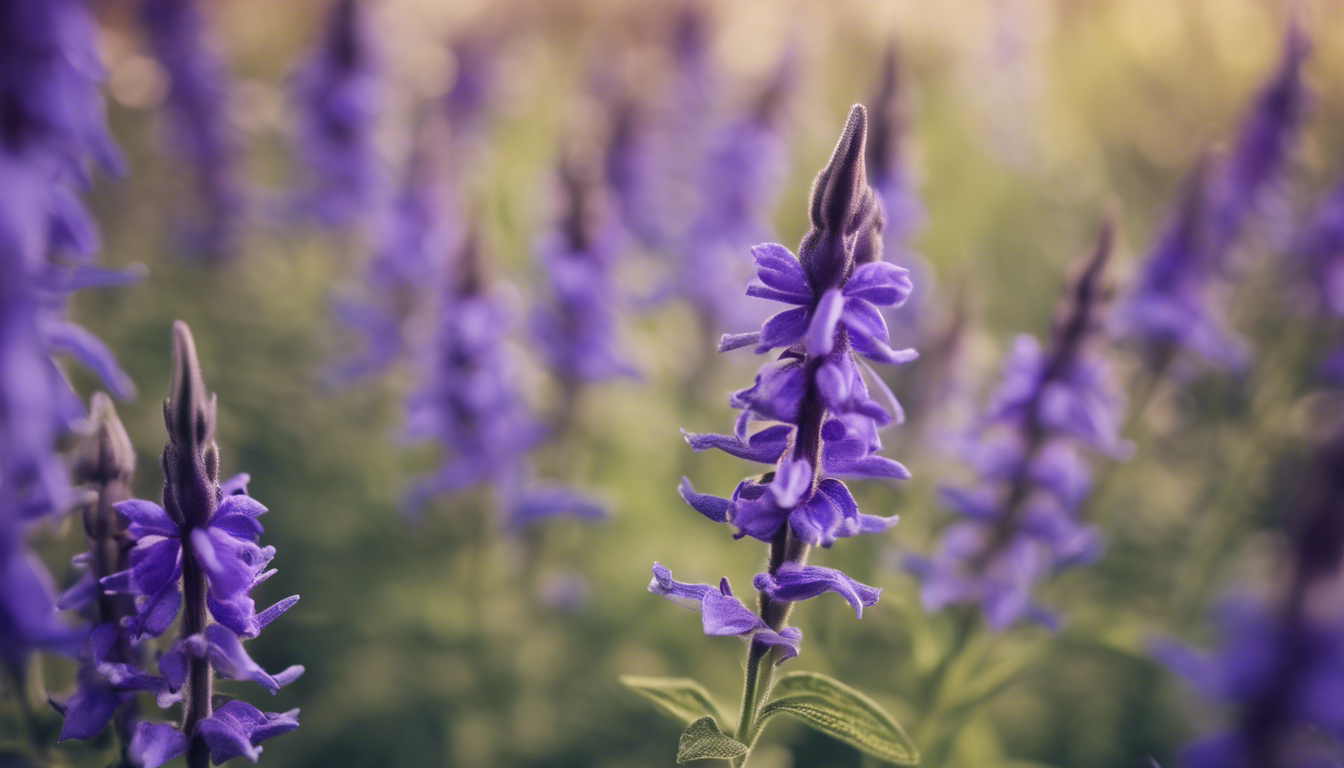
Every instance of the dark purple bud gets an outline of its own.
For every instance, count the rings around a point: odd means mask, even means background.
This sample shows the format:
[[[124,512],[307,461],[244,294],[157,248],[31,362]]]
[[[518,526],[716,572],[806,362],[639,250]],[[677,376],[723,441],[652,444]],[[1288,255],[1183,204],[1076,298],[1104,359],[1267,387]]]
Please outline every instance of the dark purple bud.
[[[856,104],[851,109],[843,132],[826,167],[818,174],[812,186],[809,208],[811,227],[799,248],[799,257],[813,291],[819,295],[827,289],[840,286],[848,278],[856,263],[878,260],[881,252],[880,229],[881,211],[867,182],[864,162],[867,130],[867,113],[862,105]]]

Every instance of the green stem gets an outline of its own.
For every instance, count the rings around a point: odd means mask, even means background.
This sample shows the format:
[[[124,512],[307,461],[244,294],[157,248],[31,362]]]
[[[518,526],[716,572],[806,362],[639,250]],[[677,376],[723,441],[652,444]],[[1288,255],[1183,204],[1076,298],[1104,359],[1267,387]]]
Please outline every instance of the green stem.
[[[752,641],[749,648],[741,711],[735,738],[739,741],[750,746],[754,738],[760,706],[771,688],[774,668],[772,649],[763,643]],[[745,767],[749,754],[733,760],[732,765]]]

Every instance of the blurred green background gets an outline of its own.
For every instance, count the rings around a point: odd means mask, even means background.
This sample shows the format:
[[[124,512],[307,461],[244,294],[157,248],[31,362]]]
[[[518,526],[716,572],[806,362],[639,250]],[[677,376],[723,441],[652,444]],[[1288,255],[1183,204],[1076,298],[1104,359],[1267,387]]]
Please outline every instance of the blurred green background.
[[[732,708],[741,690],[742,643],[701,635],[698,617],[644,591],[654,559],[691,582],[727,577],[745,591],[765,552],[687,509],[674,490],[683,473],[702,491],[725,494],[752,468],[728,456],[691,454],[677,430],[727,431],[733,417],[723,393],[749,384],[757,361],[747,352],[726,356],[689,398],[683,373],[700,358],[690,312],[675,304],[627,322],[644,380],[603,384],[584,394],[576,429],[538,454],[541,469],[599,489],[613,503],[614,519],[595,526],[560,521],[530,540],[501,535],[482,494],[440,499],[416,525],[400,509],[405,482],[433,466],[434,449],[402,440],[402,400],[412,383],[404,372],[337,388],[326,377],[345,342],[331,316],[331,296],[356,284],[368,250],[359,240],[257,217],[236,261],[208,269],[176,252],[171,234],[181,170],[159,152],[154,108],[163,86],[128,19],[111,3],[104,14],[111,122],[133,170],[125,180],[99,180],[93,198],[109,265],[146,263],[151,275],[139,286],[78,295],[73,316],[110,344],[141,390],[119,409],[138,452],[137,495],[158,498],[171,321],[180,317],[194,329],[207,382],[219,395],[219,437],[225,472],[250,471],[280,573],[257,592],[261,604],[298,592],[302,602],[248,647],[268,670],[300,662],[308,672],[270,701],[252,685],[223,683],[221,688],[268,709],[302,708],[301,729],[264,745],[270,766],[670,766],[680,728],[618,685],[620,673],[696,677]],[[1087,248],[1106,203],[1121,202],[1120,283],[1151,244],[1181,178],[1206,144],[1230,140],[1259,85],[1275,65],[1289,4],[1264,0],[957,0],[879,3],[763,0],[711,3],[713,56],[730,96],[767,73],[790,42],[801,52],[802,78],[787,115],[791,168],[776,219],[781,242],[794,248],[806,228],[805,195],[851,103],[870,99],[887,45],[899,41],[910,117],[909,151],[928,218],[915,243],[937,273],[927,297],[945,318],[954,284],[967,286],[973,308],[964,375],[972,396],[985,390],[1012,335],[1045,332],[1067,263]],[[1129,435],[1140,443],[1129,463],[1104,465],[1083,515],[1103,525],[1111,546],[1102,562],[1052,581],[1043,597],[1067,618],[1059,634],[1031,626],[972,641],[981,676],[959,666],[948,686],[971,705],[931,712],[924,687],[952,637],[954,617],[922,613],[915,583],[895,566],[900,550],[922,551],[948,518],[932,491],[965,471],[935,448],[920,414],[890,434],[887,451],[916,475],[898,488],[865,481],[852,486],[866,512],[903,516],[890,535],[853,539],[814,558],[884,589],[882,601],[857,622],[840,599],[811,600],[794,614],[807,639],[794,667],[831,673],[878,698],[922,741],[956,728],[946,766],[1132,768],[1151,756],[1170,766],[1180,744],[1218,719],[1145,651],[1157,635],[1211,641],[1205,610],[1228,585],[1264,578],[1276,545],[1280,466],[1294,455],[1314,397],[1305,392],[1306,328],[1275,287],[1271,265],[1281,255],[1269,238],[1251,238],[1260,266],[1230,298],[1231,316],[1260,352],[1247,377],[1200,379],[1181,391],[1160,391]],[[582,119],[587,72],[605,47],[642,46],[651,89],[667,59],[657,48],[678,6],[652,2],[454,2],[386,0],[372,4],[390,78],[383,145],[390,161],[405,156],[410,110],[452,83],[451,36],[485,23],[508,29],[487,164],[469,180],[499,273],[535,296],[534,240],[546,224],[560,130]],[[237,81],[232,113],[246,142],[248,177],[260,199],[280,195],[293,171],[287,77],[318,31],[324,2],[229,0],[205,5]],[[1294,4],[1316,46],[1307,70],[1316,96],[1290,192],[1304,202],[1339,174],[1344,139],[1344,5],[1324,0]],[[858,754],[794,724],[776,723],[751,763],[758,768],[864,765]],[[74,527],[42,535],[53,569],[81,544]],[[65,744],[50,753],[57,762],[100,766],[100,745]],[[588,598],[578,607],[556,607],[542,593],[581,578]],[[524,384],[542,411],[558,406],[537,363]],[[64,661],[47,662],[48,686],[59,691],[73,675]]]

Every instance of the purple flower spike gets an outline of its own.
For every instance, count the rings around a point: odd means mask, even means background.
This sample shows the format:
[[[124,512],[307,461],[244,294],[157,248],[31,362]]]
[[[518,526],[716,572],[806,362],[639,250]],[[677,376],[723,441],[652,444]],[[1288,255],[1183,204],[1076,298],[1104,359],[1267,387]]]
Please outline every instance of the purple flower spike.
[[[617,231],[610,225],[601,190],[591,171],[572,150],[564,154],[560,176],[563,193],[563,212],[557,228],[541,243],[539,261],[549,281],[547,297],[531,316],[532,329],[547,362],[570,391],[582,384],[639,373],[629,362],[618,337],[617,311],[622,299],[617,293],[613,272],[620,244]]]
[[[554,516],[596,521],[607,516],[601,504],[585,494],[556,486],[532,486],[528,452],[546,436],[544,430],[516,387],[516,363],[507,344],[513,314],[501,291],[490,284],[481,246],[474,232],[468,236],[440,306],[439,324],[426,360],[425,383],[409,402],[409,428],[413,437],[436,439],[446,449],[446,460],[435,474],[418,482],[408,493],[408,509],[416,515],[432,497],[484,484],[496,492],[505,525],[514,531]]]
[[[299,109],[298,150],[304,159],[310,184],[300,206],[325,224],[344,227],[367,214],[381,193],[382,170],[373,135],[380,110],[378,63],[367,21],[366,11],[360,0],[336,0],[332,5],[321,40],[295,75],[294,90]]]
[[[1215,266],[1209,249],[1207,216],[1208,160],[1203,158],[1185,183],[1185,188],[1163,235],[1144,264],[1135,289],[1119,311],[1119,331],[1138,343],[1149,366],[1161,370],[1177,353],[1187,350],[1221,368],[1240,369],[1247,361],[1245,342],[1227,331],[1209,305],[1208,296]]]
[[[164,106],[168,135],[165,143],[180,151],[193,167],[197,214],[187,231],[189,243],[202,254],[214,258],[230,254],[236,245],[236,228],[245,204],[239,166],[240,150],[228,106],[230,85],[224,59],[213,49],[198,0],[141,0],[140,15],[151,49],[171,80]]]
[[[1109,367],[1096,348],[1105,328],[1103,308],[1108,293],[1102,278],[1112,247],[1114,221],[1107,219],[1094,252],[1077,273],[1057,311],[1050,346],[1045,350],[1033,337],[1019,337],[1005,362],[1002,382],[967,443],[976,447],[967,458],[981,476],[977,485],[944,489],[944,500],[964,518],[945,529],[935,555],[906,557],[905,568],[921,580],[924,608],[933,612],[952,604],[979,604],[990,626],[1004,630],[1024,618],[1054,626],[1057,620],[1031,596],[1036,583],[1055,571],[1095,560],[1101,552],[1100,536],[1075,518],[1076,509],[1086,495],[1091,476],[1080,453],[1086,448],[1122,459],[1131,447],[1119,437],[1124,402],[1113,383]]]
[[[742,412],[731,435],[683,433],[693,450],[717,449],[736,457],[772,465],[773,471],[741,481],[729,499],[700,493],[685,479],[680,488],[684,501],[711,520],[733,524],[737,538],[751,537],[770,544],[770,570],[755,577],[761,605],[759,615],[748,612],[727,589],[708,593],[706,585],[679,585],[658,565],[651,590],[675,599],[701,601],[707,626],[768,628],[792,641],[784,624],[793,603],[831,590],[843,595],[859,613],[876,602],[879,592],[833,569],[804,564],[811,546],[830,547],[841,538],[886,531],[898,518],[862,513],[840,476],[904,478],[910,475],[898,462],[880,456],[879,428],[896,420],[902,410],[882,385],[887,405],[872,399],[856,354],[885,363],[913,360],[914,350],[893,350],[879,307],[899,307],[913,290],[906,270],[879,260],[881,214],[865,175],[866,112],[856,104],[831,159],[814,182],[810,211],[812,225],[796,257],[782,244],[765,244],[751,248],[759,278],[745,292],[792,306],[767,320],[759,332],[725,337],[721,350],[754,345],[758,354],[784,348],[778,358],[762,366],[752,386],[734,393],[729,402]],[[753,664],[778,643],[771,639],[752,644]],[[795,655],[796,643],[780,655]],[[754,422],[773,422],[753,431]]]
[[[162,635],[181,611],[180,637],[159,660],[159,676],[144,682],[133,666],[100,660],[97,668],[124,689],[136,685],[156,692],[163,707],[179,700],[185,701],[181,727],[141,722],[128,746],[130,756],[145,766],[157,766],[185,752],[189,768],[201,768],[242,754],[256,761],[258,741],[298,727],[293,713],[266,715],[244,703],[232,700],[215,711],[211,694],[213,674],[256,682],[272,693],[304,672],[298,664],[271,676],[244,651],[241,640],[252,637],[297,601],[295,595],[258,614],[249,592],[275,572],[263,570],[276,550],[256,544],[263,529],[257,518],[268,510],[245,493],[246,475],[220,484],[218,447],[213,440],[217,399],[206,391],[190,330],[180,321],[174,325],[174,367],[169,397],[163,407],[169,439],[161,461],[165,474],[163,506],[144,500],[127,500],[116,505],[134,547],[127,558],[128,569],[99,579],[104,590],[135,595],[137,613],[126,624],[131,635]]]
[[[1202,693],[1231,707],[1231,730],[1199,740],[1187,748],[1184,763],[1201,768],[1277,768],[1331,764],[1344,748],[1344,712],[1338,704],[1344,683],[1344,616],[1338,598],[1344,528],[1339,511],[1344,504],[1344,482],[1338,469],[1344,461],[1344,426],[1336,418],[1308,460],[1288,508],[1286,561],[1279,572],[1287,576],[1280,592],[1258,596],[1242,595],[1226,602],[1219,617],[1226,638],[1222,646],[1207,655],[1167,639],[1156,644],[1155,655]]]
[[[1265,85],[1252,106],[1239,138],[1215,180],[1210,211],[1210,253],[1213,265],[1219,268],[1225,267],[1229,253],[1247,217],[1263,204],[1281,177],[1301,132],[1310,97],[1302,70],[1312,45],[1298,22],[1292,20],[1285,35],[1282,57],[1278,70]]]

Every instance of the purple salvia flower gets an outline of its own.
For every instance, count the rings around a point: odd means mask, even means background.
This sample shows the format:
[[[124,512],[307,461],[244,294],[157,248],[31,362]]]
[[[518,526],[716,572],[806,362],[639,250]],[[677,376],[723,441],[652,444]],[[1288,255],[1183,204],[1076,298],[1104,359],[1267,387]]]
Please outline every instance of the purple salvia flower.
[[[1226,330],[1210,305],[1209,295],[1216,262],[1211,255],[1208,216],[1208,163],[1203,158],[1188,179],[1164,232],[1141,269],[1134,289],[1120,309],[1118,321],[1120,334],[1138,344],[1148,367],[1161,373],[1181,352],[1188,351],[1220,367],[1238,369],[1246,365],[1248,354],[1244,341]]]
[[[1100,535],[1076,520],[1076,509],[1086,495],[1092,478],[1081,451],[1086,447],[1112,456],[1124,456],[1130,448],[1119,436],[1123,399],[1115,388],[1108,365],[1095,348],[1101,336],[1106,297],[1102,274],[1112,249],[1114,223],[1107,220],[1095,251],[1072,284],[1056,315],[1051,346],[1045,350],[1030,336],[1019,337],[1005,363],[1004,377],[985,415],[970,436],[970,461],[980,476],[979,485],[943,489],[944,500],[964,518],[947,529],[933,557],[909,556],[905,566],[923,581],[922,597],[927,610],[937,610],[951,603],[979,603],[992,627],[1003,629],[1026,617],[1053,624],[1053,617],[1031,597],[1035,584],[1054,570],[1090,561],[1100,554]]]
[[[607,183],[611,189],[622,226],[641,245],[647,248],[658,246],[661,237],[658,210],[652,182],[653,168],[647,110],[635,96],[626,90],[605,97],[607,120],[603,162]]]
[[[439,263],[457,237],[457,218],[447,190],[438,181],[429,159],[421,152],[416,152],[408,163],[401,186],[388,210],[380,218],[374,232],[374,252],[365,277],[367,295],[359,299],[342,300],[337,304],[340,320],[362,337],[362,351],[341,364],[339,373],[342,378],[353,378],[386,370],[413,348],[412,327],[429,309],[432,287],[442,281]]]
[[[546,433],[516,387],[516,363],[507,344],[514,316],[501,290],[492,284],[486,272],[483,250],[477,234],[469,231],[441,302],[437,326],[429,354],[425,356],[425,383],[409,402],[408,429],[412,437],[435,439],[449,454],[437,473],[412,487],[408,500],[411,511],[417,513],[431,497],[483,484],[495,490],[506,526],[514,530],[560,515],[590,520],[606,517],[602,506],[582,493],[558,486],[532,484],[527,453],[544,438]]]
[[[263,529],[257,518],[268,510],[241,491],[246,480],[219,483],[219,450],[213,439],[217,399],[206,391],[190,330],[180,321],[174,324],[174,368],[170,395],[163,407],[169,439],[160,462],[164,472],[163,506],[144,500],[129,500],[116,505],[135,544],[128,557],[129,568],[100,580],[105,590],[136,594],[137,613],[127,624],[133,637],[162,635],[181,612],[180,636],[159,660],[159,675],[164,692],[159,702],[166,705],[180,695],[184,705],[181,726],[144,722],[138,725],[128,750],[133,761],[152,768],[185,753],[189,768],[200,768],[241,754],[256,760],[261,740],[297,728],[296,710],[281,714],[262,713],[242,702],[230,702],[215,710],[212,697],[213,675],[256,681],[272,693],[304,672],[300,665],[271,676],[245,653],[240,640],[250,638],[298,601],[292,596],[258,613],[248,592],[275,572],[264,570],[275,550],[255,543]]]
[[[0,127],[0,144],[9,152],[24,155],[48,173],[83,179],[90,156],[108,170],[119,170],[123,161],[107,130],[99,87],[104,72],[95,45],[96,25],[88,6],[80,0],[11,0],[0,7]]]
[[[1197,741],[1186,750],[1184,764],[1196,768],[1287,768],[1295,766],[1332,764],[1344,746],[1344,712],[1338,704],[1344,684],[1344,613],[1339,609],[1340,563],[1344,548],[1344,472],[1344,432],[1335,425],[1335,434],[1315,451],[1290,507],[1287,587],[1276,598],[1239,598],[1225,605],[1221,616],[1227,640],[1223,646],[1207,656],[1170,640],[1159,643],[1156,654],[1207,696],[1229,703],[1235,713],[1229,731]]]
[[[150,48],[169,76],[169,86],[164,108],[168,131],[167,143],[182,153],[193,168],[198,221],[191,223],[188,240],[196,249],[212,258],[230,254],[235,245],[237,223],[245,208],[244,193],[240,176],[240,145],[232,123],[228,105],[230,85],[225,60],[213,49],[198,0],[142,0],[139,14],[148,36]]]
[[[373,139],[380,105],[380,72],[364,5],[358,0],[334,0],[318,46],[297,71],[294,84],[299,110],[299,126],[296,149],[303,157],[309,180],[300,206],[323,223],[344,227],[363,217],[379,199],[383,180],[381,162]]]
[[[747,294],[795,306],[768,319],[760,332],[723,337],[721,351],[754,344],[758,353],[784,348],[777,361],[764,364],[753,386],[733,394],[732,404],[743,412],[732,435],[686,434],[687,440],[696,451],[714,447],[737,457],[774,465],[774,471],[741,482],[730,499],[700,494],[684,479],[680,492],[689,505],[714,521],[734,524],[738,537],[749,536],[770,543],[769,570],[755,577],[760,601],[759,626],[742,618],[736,625],[753,639],[750,665],[756,666],[777,643],[761,639],[764,629],[781,636],[792,602],[833,590],[849,600],[857,612],[876,601],[878,592],[832,569],[804,565],[809,548],[815,545],[828,547],[841,537],[887,530],[897,518],[863,514],[839,476],[909,477],[902,465],[878,455],[878,427],[891,422],[899,408],[891,397],[890,409],[870,398],[856,354],[881,362],[898,364],[915,358],[913,350],[893,350],[878,307],[899,305],[912,289],[905,269],[880,261],[880,212],[864,171],[866,111],[856,104],[831,159],[814,182],[810,207],[811,227],[796,258],[782,245],[768,244],[753,248],[760,283],[749,286]],[[725,584],[720,594],[705,585],[678,585],[668,577],[661,594],[702,599],[709,632],[712,600],[718,622],[731,595]],[[751,433],[754,421],[782,422]],[[778,662],[796,653],[796,642],[776,657]]]
[[[786,54],[755,101],[743,115],[708,132],[707,151],[696,182],[700,200],[677,247],[677,290],[695,309],[707,333],[714,334],[744,318],[739,295],[724,289],[740,283],[739,274],[747,262],[732,257],[751,245],[768,239],[774,234],[771,217],[786,172],[787,148],[782,129],[789,94],[796,84],[796,62],[791,51]],[[684,150],[675,154],[684,163]],[[705,120],[704,116],[696,113],[696,120]]]
[[[910,242],[925,220],[925,210],[912,181],[908,158],[903,146],[907,139],[908,125],[906,100],[901,83],[899,48],[893,43],[886,54],[878,87],[870,107],[873,123],[868,149],[868,169],[872,186],[883,211],[882,232],[884,258],[912,270],[912,282],[921,287],[891,315],[904,332],[918,335],[926,311],[922,307],[930,285],[931,269],[924,258],[911,249]]]
[[[779,662],[796,656],[802,636],[801,630],[791,627],[784,627],[776,631],[732,593],[728,580],[724,578],[717,587],[706,584],[688,584],[674,580],[669,569],[660,563],[654,563],[653,576],[648,588],[650,592],[663,596],[686,607],[701,610],[704,633],[711,636],[738,636],[748,641],[779,650]]]
[[[102,580],[129,567],[129,553],[133,545],[125,519],[114,506],[130,497],[130,483],[135,467],[135,452],[110,399],[101,392],[94,394],[90,411],[91,428],[76,458],[76,476],[94,492],[94,498],[83,507],[83,525],[89,549],[73,561],[85,574],[63,594],[56,607],[63,610],[78,609],[94,623],[81,659],[77,690],[66,700],[54,703],[66,718],[59,739],[92,739],[113,719],[124,758],[133,735],[138,708],[135,700],[139,691],[167,692],[165,681],[144,671],[145,651],[131,633],[128,621],[137,614],[134,595],[113,592],[102,587]]]
[[[610,221],[602,190],[582,161],[572,156],[576,153],[566,151],[560,174],[563,211],[557,226],[546,235],[539,248],[539,260],[547,279],[547,299],[532,312],[531,327],[547,362],[565,386],[568,402],[580,384],[639,373],[628,361],[617,334],[617,314],[619,302],[613,272],[620,245],[619,233]]]
[[[1266,197],[1280,180],[1300,134],[1309,100],[1309,93],[1302,70],[1311,45],[1300,25],[1292,20],[1286,33],[1279,68],[1262,89],[1250,110],[1240,136],[1213,180],[1209,212],[1209,249],[1213,266],[1220,269],[1226,267],[1230,251],[1248,216],[1264,205]]]
[[[1344,318],[1344,183],[1340,183],[1320,201],[1294,245],[1295,262],[1293,266],[1310,292],[1318,312]]]

